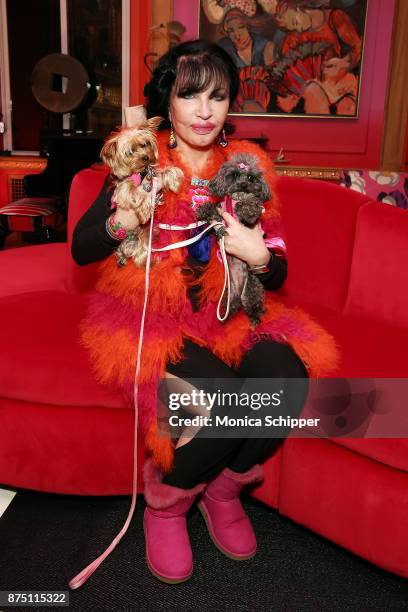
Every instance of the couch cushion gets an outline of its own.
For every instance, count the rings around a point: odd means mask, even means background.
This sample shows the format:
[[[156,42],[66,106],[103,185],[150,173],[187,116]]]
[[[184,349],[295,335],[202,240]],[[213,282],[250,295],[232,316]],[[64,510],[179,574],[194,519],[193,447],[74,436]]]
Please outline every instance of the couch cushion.
[[[54,243],[48,244],[28,246],[0,251],[0,297],[22,293],[29,293],[37,291],[65,291],[66,287],[64,275],[67,249],[66,243]]]
[[[383,324],[357,317],[337,315],[322,307],[317,307],[309,304],[301,307],[306,311],[330,333],[334,336],[339,346],[341,354],[341,364],[338,370],[331,374],[331,378],[349,378],[353,379],[378,378],[408,378],[408,361],[406,357],[406,347],[408,343],[408,330],[395,326]],[[327,439],[336,444],[348,448],[385,464],[408,472],[408,439],[402,438],[372,438],[332,437]],[[332,418],[334,419],[341,415],[345,423],[353,417],[352,406],[346,406],[345,411],[333,413]],[[329,424],[329,431],[333,431],[333,424]],[[296,305],[292,302],[286,302],[290,305]],[[358,381],[354,381],[354,385],[359,385]],[[308,434],[314,434],[311,429]]]
[[[277,183],[277,195],[282,205],[282,218],[287,241],[288,267],[288,277],[282,292],[302,302],[307,300],[317,304],[324,304],[329,308],[340,312],[344,307],[348,287],[356,220],[359,208],[369,200],[366,196],[323,181],[284,177],[280,177]]]
[[[404,210],[378,203],[369,203],[361,208],[358,215],[355,241],[349,289],[345,310],[346,314],[369,318],[373,320],[403,327],[408,328],[408,267],[406,263],[408,255],[408,214]]]
[[[339,445],[359,453],[386,465],[403,471],[408,472],[408,439],[404,438],[393,439],[381,438],[330,438],[331,441]]]
[[[7,398],[46,404],[73,406],[105,406],[111,408],[124,408],[125,404],[121,397],[112,390],[97,383],[92,374],[86,351],[79,343],[78,324],[84,312],[84,300],[77,296],[59,292],[46,291],[5,297],[0,300],[0,313],[3,357],[0,361],[0,395]]]
[[[334,313],[328,309],[311,303],[308,304],[285,298],[285,303],[290,306],[299,306],[307,312],[329,332],[333,335],[339,346],[341,357],[340,367],[335,372],[331,373],[331,377],[339,377],[362,378],[368,377],[389,378],[408,377],[408,362],[406,354],[406,347],[408,343],[408,330],[395,325],[387,324],[360,317]]]

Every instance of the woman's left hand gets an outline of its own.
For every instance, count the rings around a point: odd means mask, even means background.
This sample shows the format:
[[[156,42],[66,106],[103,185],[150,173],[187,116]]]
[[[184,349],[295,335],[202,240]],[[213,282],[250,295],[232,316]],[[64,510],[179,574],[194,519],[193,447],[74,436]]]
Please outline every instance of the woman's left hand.
[[[242,224],[229,213],[220,209],[219,211],[225,223],[225,228],[228,233],[224,238],[225,249],[227,253],[243,260],[249,265],[260,265],[267,264],[270,258],[270,254],[263,240],[263,233],[259,225],[259,223],[252,228],[247,227]]]

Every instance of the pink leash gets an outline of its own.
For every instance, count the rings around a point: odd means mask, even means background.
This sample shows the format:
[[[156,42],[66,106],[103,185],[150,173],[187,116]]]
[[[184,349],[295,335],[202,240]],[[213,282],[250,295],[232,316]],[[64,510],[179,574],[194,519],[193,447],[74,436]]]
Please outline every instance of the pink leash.
[[[145,286],[145,297],[138,344],[136,367],[134,386],[134,446],[133,469],[133,486],[131,507],[127,518],[124,525],[121,530],[106,550],[90,564],[86,567],[69,581],[68,585],[72,590],[82,586],[118,544],[127,530],[132,519],[136,505],[137,493],[137,441],[138,419],[138,380],[140,369],[144,327],[148,298],[150,265],[151,261],[151,248],[149,248],[146,263]],[[153,185],[151,195],[151,202],[152,210],[151,221],[149,231],[149,247],[151,247],[152,239],[153,222],[155,201],[157,193],[158,182],[157,178],[153,178]]]
[[[151,259],[151,250],[160,251],[182,246],[198,239],[200,235],[188,240],[165,247],[161,249],[151,249],[152,241],[154,210],[156,197],[158,188],[158,182],[157,178],[153,178],[153,186],[151,194],[151,202],[152,212],[149,233],[149,245],[146,263],[145,286],[145,296],[138,343],[136,366],[134,385],[134,445],[133,468],[133,480],[132,501],[128,516],[121,530],[102,554],[69,581],[68,585],[70,589],[74,590],[83,585],[114,549],[127,531],[133,516],[136,504],[137,494],[137,442],[138,420],[138,380],[141,362],[141,353],[143,342],[143,338],[145,319],[147,308]],[[233,215],[233,204],[230,198],[226,203],[226,209]],[[218,305],[217,313],[221,321],[228,315],[228,307],[225,315],[221,319],[218,311],[222,299],[222,295]],[[228,265],[226,262],[226,256],[224,251],[224,265],[228,275]],[[167,229],[186,229],[181,227],[163,226]],[[208,231],[213,226],[219,223],[215,222],[207,228],[201,233]],[[132,177],[136,184],[140,184],[136,176]],[[201,222],[193,225],[201,225]],[[223,292],[225,291],[225,280]]]

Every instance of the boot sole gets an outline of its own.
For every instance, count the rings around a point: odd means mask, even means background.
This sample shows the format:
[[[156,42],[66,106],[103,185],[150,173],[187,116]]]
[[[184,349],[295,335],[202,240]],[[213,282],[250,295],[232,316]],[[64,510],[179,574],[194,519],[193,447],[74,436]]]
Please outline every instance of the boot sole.
[[[153,568],[149,561],[147,553],[147,548],[146,551],[146,564],[148,568],[152,575],[162,582],[169,584],[177,584],[185,582],[191,578],[193,571],[185,577],[181,578],[174,578],[174,579],[166,577],[160,574],[155,570]],[[147,541],[145,528],[144,527],[145,540]]]
[[[223,548],[219,543],[216,538],[212,530],[210,518],[203,504],[200,501],[197,506],[201,513],[204,519],[209,535],[217,549],[226,556],[231,559],[238,561],[242,561],[250,559],[254,557],[256,553],[256,548],[251,554],[243,556],[237,556]]]

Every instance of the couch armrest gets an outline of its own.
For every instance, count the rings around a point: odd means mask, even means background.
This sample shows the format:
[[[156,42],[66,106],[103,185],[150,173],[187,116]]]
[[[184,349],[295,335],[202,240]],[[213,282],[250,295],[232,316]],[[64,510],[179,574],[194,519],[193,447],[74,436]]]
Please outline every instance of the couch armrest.
[[[396,207],[372,201],[359,210],[348,294],[344,312],[349,315],[367,318],[403,328],[408,328],[408,271],[406,263],[408,252],[408,215],[406,210]]]
[[[65,279],[67,243],[54,243],[23,247],[0,251],[0,297],[39,291],[67,291]]]
[[[328,308],[337,312],[342,312],[347,296],[356,224],[359,209],[370,200],[367,196],[326,181],[294,178],[280,176],[276,186],[277,196],[281,204],[283,226],[287,240],[288,276],[284,286],[286,295],[298,303],[324,304]]]

